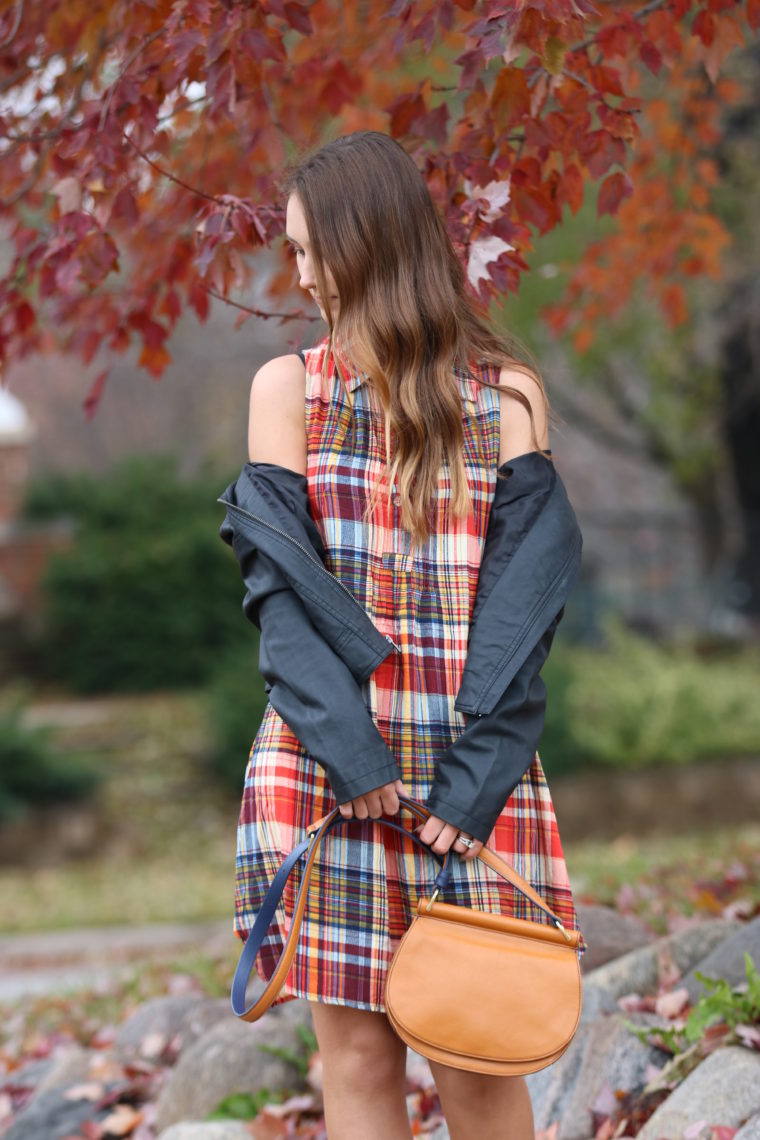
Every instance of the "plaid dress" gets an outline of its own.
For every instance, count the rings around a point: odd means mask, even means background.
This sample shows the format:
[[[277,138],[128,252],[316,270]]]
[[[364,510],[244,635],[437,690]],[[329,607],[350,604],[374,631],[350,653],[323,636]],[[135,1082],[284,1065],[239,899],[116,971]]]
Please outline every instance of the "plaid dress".
[[[322,375],[325,345],[306,351],[307,478],[311,510],[325,543],[329,568],[361,603],[379,630],[401,648],[381,663],[361,690],[368,710],[402,769],[404,783],[413,797],[423,802],[431,790],[437,758],[464,728],[464,717],[453,709],[467,653],[468,633],[498,464],[499,400],[497,393],[462,374],[457,377],[463,401],[464,459],[473,510],[465,520],[449,516],[449,481],[445,467],[440,475],[433,534],[414,549],[400,522],[400,500],[395,490],[381,494],[370,522],[363,517],[375,481],[382,481],[385,464],[383,419],[374,402],[371,385],[360,375],[343,382],[331,363],[325,380]],[[281,998],[297,997],[382,1011],[385,974],[398,942],[411,922],[420,893],[430,893],[437,868],[434,859],[396,833],[368,821],[351,821],[326,839],[316,866],[296,957]],[[245,938],[280,862],[304,836],[305,827],[336,805],[324,772],[269,704],[251,750],[239,820],[236,874],[236,932]],[[570,928],[578,926],[552,803],[538,754],[496,822],[488,845],[516,868]],[[457,861],[449,901],[524,917],[537,917],[529,903],[487,868]],[[261,977],[270,977],[288,929],[299,879],[294,871],[258,961]]]

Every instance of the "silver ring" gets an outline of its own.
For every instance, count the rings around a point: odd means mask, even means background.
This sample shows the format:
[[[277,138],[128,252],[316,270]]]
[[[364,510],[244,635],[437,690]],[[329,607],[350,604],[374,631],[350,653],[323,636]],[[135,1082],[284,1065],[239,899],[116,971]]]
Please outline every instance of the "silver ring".
[[[474,840],[461,833],[457,837],[457,841],[462,843],[466,848],[471,849],[474,845]]]

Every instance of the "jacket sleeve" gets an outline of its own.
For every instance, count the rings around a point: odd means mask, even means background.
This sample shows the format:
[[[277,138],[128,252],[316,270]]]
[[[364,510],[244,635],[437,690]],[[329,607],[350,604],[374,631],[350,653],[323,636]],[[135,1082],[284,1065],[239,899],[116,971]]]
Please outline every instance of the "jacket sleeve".
[[[439,757],[434,784],[426,805],[433,814],[485,843],[508,799],[532,763],[543,731],[546,702],[546,687],[539,674],[548,655],[556,628],[562,616],[561,611],[535,646],[491,712],[478,717],[466,715],[466,728]]]
[[[316,630],[296,593],[292,590],[272,560],[259,551],[249,551],[241,566],[247,587],[244,609],[261,631],[259,667],[267,685],[269,701],[308,752],[324,769],[338,803],[342,803],[402,776],[397,763],[371,717],[356,680],[345,663]]]

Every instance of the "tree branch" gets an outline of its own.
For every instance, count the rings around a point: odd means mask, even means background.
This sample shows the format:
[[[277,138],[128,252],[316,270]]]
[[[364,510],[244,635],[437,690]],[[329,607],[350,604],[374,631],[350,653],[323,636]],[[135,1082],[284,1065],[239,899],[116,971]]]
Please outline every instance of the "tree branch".
[[[112,100],[119,83],[129,68],[146,47],[165,34],[165,27],[161,26],[150,35],[146,37],[128,57],[117,77],[109,89],[102,108],[98,126],[98,132],[102,131],[109,111]]]
[[[124,138],[127,142],[143,160],[151,166],[156,172],[189,192],[206,200],[213,202],[218,205],[225,205],[218,198],[190,185],[175,175],[158,165],[146,152],[142,150],[126,132],[122,127],[122,133]]]
[[[319,317],[307,314],[302,310],[290,313],[274,312],[267,312],[247,306],[233,300],[214,289],[201,283],[201,287],[211,296],[230,306],[254,316],[264,319],[274,318],[284,320],[291,320],[302,319],[308,321],[318,321]]]

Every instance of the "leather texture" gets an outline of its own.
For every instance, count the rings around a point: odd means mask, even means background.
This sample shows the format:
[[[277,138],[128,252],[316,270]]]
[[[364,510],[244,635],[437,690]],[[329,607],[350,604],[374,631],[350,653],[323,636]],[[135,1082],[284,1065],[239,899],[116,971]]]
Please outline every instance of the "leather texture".
[[[411,1047],[429,1059],[460,1069],[492,1075],[522,1075],[543,1068],[557,1060],[568,1047],[579,1025],[581,1006],[581,983],[576,931],[568,943],[561,932],[549,926],[498,915],[489,915],[446,904],[420,899],[418,913],[393,958],[386,982],[386,1013],[397,1034]]]
[[[552,926],[420,898],[418,912],[394,956],[386,981],[386,1012],[400,1038],[424,1056],[456,1068],[489,1074],[517,1075],[535,1071],[552,1063],[567,1049],[580,1021],[581,979],[578,954],[580,934],[566,929],[533,889],[516,871],[485,847],[477,857],[527,897],[550,919]],[[312,870],[324,837],[344,820],[337,809],[311,826],[309,838],[290,854],[275,878],[238,963],[230,997],[234,1013],[245,1020],[256,1021],[275,1000],[287,976],[296,949]],[[258,953],[290,873],[304,853],[307,857],[289,934],[280,960],[263,994],[250,1007],[246,1007],[246,987]],[[451,854],[447,852],[435,884],[439,892],[449,886]],[[401,805],[421,822],[430,816],[426,807],[404,798]],[[431,853],[413,834],[389,819],[376,822],[400,831]]]

